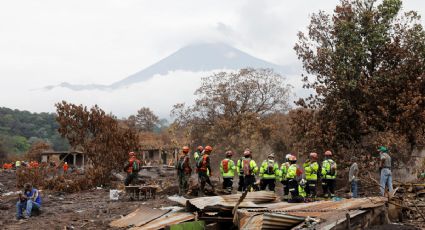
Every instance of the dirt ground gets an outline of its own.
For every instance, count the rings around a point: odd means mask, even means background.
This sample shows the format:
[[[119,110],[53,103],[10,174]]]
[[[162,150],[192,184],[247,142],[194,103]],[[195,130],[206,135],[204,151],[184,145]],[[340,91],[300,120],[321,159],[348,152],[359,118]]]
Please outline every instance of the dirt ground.
[[[135,210],[138,206],[145,205],[156,208],[173,205],[173,203],[167,200],[165,195],[158,195],[155,200],[137,201],[130,201],[128,197],[124,197],[118,201],[111,201],[109,198],[109,189],[92,189],[92,190],[71,194],[48,191],[41,191],[42,199],[42,211],[40,215],[34,216],[27,220],[15,220],[17,196],[16,194],[0,196],[0,223],[1,229],[98,229],[111,229],[108,224],[113,220],[117,219]],[[16,187],[15,181],[15,174],[12,172],[0,172],[0,187],[4,193],[19,191]]]
[[[0,170],[0,229],[112,229],[109,225],[110,222],[130,213],[140,206],[147,206],[157,208],[164,207],[175,206],[176,204],[168,200],[166,196],[175,194],[178,192],[176,179],[173,171],[159,173],[154,171],[141,172],[141,181],[153,181],[157,184],[167,188],[158,193],[155,199],[140,201],[132,201],[124,194],[120,194],[120,200],[116,201],[111,201],[109,197],[109,188],[97,188],[86,191],[71,194],[44,190],[41,191],[42,199],[42,211],[40,215],[34,216],[27,220],[15,220],[17,194],[7,194],[11,192],[15,192],[21,190],[16,187],[16,176],[14,172],[9,172]],[[417,229],[404,225],[396,224],[392,225],[376,226],[370,229]],[[337,195],[343,197],[350,191],[346,188],[340,187]],[[220,191],[221,182],[217,177],[213,177],[213,182]],[[277,182],[276,191],[278,194],[282,194],[282,185]],[[360,187],[361,195],[365,195],[371,193],[370,189],[364,189],[365,191]],[[191,184],[196,186],[196,175],[192,175]],[[404,224],[421,226],[419,223],[408,222]],[[238,180],[234,179],[234,190],[236,190]],[[344,181],[339,181],[342,185]],[[192,194],[196,194],[195,190]]]

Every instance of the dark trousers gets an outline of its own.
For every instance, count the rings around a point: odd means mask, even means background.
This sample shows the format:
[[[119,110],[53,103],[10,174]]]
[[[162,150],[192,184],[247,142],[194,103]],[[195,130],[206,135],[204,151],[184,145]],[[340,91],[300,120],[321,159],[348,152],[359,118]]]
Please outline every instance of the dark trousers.
[[[312,198],[316,197],[317,193],[317,180],[307,180],[306,191],[305,189],[307,196],[308,197]]]
[[[190,174],[185,174],[184,172],[180,172],[178,173],[179,189],[179,195],[185,195],[188,191],[189,186],[188,182],[190,177]]]
[[[238,190],[238,191],[242,191],[241,192],[245,190],[244,177],[243,175],[239,175]]]
[[[211,182],[209,177],[206,172],[199,172],[198,175],[200,183],[200,191],[201,195],[203,195],[205,191],[205,185],[208,184],[213,188],[214,188],[213,184]]]
[[[244,176],[244,188],[245,190],[251,188],[255,189],[254,188],[254,185],[256,181],[255,178],[255,176],[253,175],[248,175]]]
[[[281,181],[281,182],[283,186],[283,192],[284,196],[288,195],[289,193],[289,185],[288,180],[285,180]]]
[[[233,186],[233,178],[223,178],[223,189],[226,189],[231,191]]]
[[[139,173],[133,172],[135,173],[128,173],[126,178],[124,182],[125,186],[126,186],[130,185],[132,181],[136,178],[137,178],[138,174]]]
[[[324,197],[331,197],[335,196],[335,190],[336,184],[335,179],[322,179],[322,185]]]
[[[292,179],[288,180],[289,193],[291,194],[291,199],[297,199],[299,195],[298,187],[298,183],[295,179]]]
[[[260,190],[266,190],[267,186],[268,187],[270,191],[275,191],[275,179],[261,179],[260,186]]]

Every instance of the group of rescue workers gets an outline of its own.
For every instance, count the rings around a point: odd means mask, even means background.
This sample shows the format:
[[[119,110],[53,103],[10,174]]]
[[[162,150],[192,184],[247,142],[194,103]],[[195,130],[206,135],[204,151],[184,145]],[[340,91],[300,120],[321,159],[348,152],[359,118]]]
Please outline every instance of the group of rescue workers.
[[[252,151],[246,148],[242,156],[236,163],[232,159],[233,151],[225,151],[225,157],[220,163],[220,173],[223,180],[223,189],[229,193],[232,193],[233,183],[233,179],[236,173],[239,177],[238,191],[266,190],[275,191],[276,181],[281,182],[284,187],[283,199],[292,202],[300,202],[306,199],[315,199],[317,196],[317,190],[319,179],[321,179],[324,197],[334,197],[335,193],[337,166],[336,162],[332,158],[332,152],[328,150],[324,154],[324,159],[320,165],[318,162],[318,154],[313,152],[309,154],[307,161],[303,165],[304,171],[297,166],[297,159],[295,155],[291,154],[287,154],[283,163],[279,166],[273,153],[269,154],[266,161],[265,159],[258,169],[257,163],[252,158]],[[199,196],[203,196],[205,192],[205,186],[208,182],[214,192],[214,186],[209,179],[212,174],[210,162],[211,146],[203,147],[199,145],[193,155],[198,175],[199,185]],[[189,189],[188,182],[192,172],[189,154],[190,150],[188,146],[184,146],[175,166],[177,170],[179,185],[179,195],[186,195]],[[256,176],[259,172],[260,180],[259,187],[256,181]]]

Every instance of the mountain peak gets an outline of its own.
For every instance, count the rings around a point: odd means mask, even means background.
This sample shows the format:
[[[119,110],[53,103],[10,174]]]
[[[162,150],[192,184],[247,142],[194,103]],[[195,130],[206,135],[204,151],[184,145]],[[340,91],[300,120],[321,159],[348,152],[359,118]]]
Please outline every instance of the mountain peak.
[[[194,72],[201,72],[228,69],[237,70],[248,67],[257,68],[273,68],[277,73],[286,74],[291,71],[290,68],[285,68],[250,55],[225,43],[193,43],[183,47],[156,63],[124,79],[107,86],[93,84],[89,85],[73,85],[66,83],[62,83],[58,86],[69,88],[73,90],[110,89],[115,89],[128,86],[140,82],[146,81],[156,75],[165,75],[170,72],[180,70]],[[53,88],[49,85],[49,89]]]

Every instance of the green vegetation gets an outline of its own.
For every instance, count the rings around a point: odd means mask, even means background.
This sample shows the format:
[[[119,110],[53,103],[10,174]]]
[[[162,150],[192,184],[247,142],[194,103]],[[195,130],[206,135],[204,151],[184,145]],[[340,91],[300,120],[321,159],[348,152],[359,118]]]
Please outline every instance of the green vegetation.
[[[32,113],[27,111],[13,110],[8,108],[0,107],[0,147],[3,152],[17,154],[23,153],[27,151],[33,143],[42,140],[47,142],[56,150],[67,150],[69,145],[66,140],[60,136],[57,130],[59,126],[56,120],[56,115],[52,113]]]

